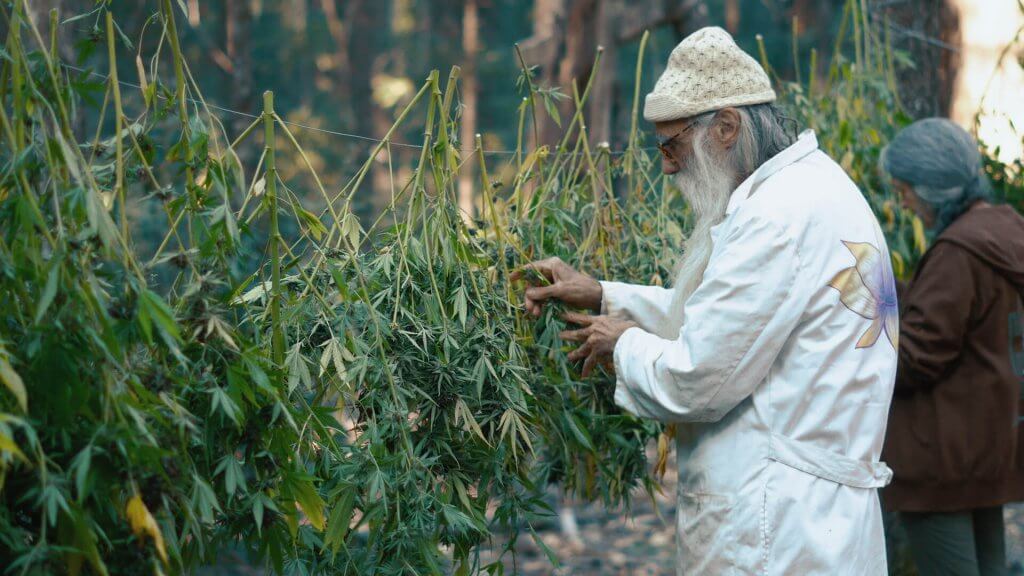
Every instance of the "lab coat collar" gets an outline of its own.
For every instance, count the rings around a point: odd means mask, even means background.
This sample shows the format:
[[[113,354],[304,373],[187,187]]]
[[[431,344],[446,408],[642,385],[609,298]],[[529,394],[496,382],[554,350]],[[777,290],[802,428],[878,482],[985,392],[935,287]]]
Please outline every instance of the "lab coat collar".
[[[818,149],[818,142],[813,130],[808,129],[802,132],[794,143],[765,162],[747,178],[740,185],[731,195],[726,214],[730,214],[757,189],[760,184],[785,167],[795,163]]]

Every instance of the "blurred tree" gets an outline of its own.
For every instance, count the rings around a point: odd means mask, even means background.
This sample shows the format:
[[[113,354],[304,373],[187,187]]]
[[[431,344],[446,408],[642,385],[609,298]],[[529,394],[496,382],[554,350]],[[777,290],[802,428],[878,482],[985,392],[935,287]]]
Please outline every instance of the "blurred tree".
[[[226,54],[232,65],[233,90],[230,91],[230,105],[233,109],[252,114],[254,101],[252,59],[249,39],[251,34],[252,10],[248,0],[226,0],[225,9],[224,27]],[[238,134],[247,126],[250,120],[242,115],[233,115],[230,119],[232,132]],[[250,141],[239,150],[240,157],[247,163],[251,161],[254,150]]]
[[[680,35],[689,29],[692,14],[700,3],[695,1],[673,2],[662,0],[641,0],[627,3],[623,0],[536,0],[533,35],[521,44],[527,64],[539,65],[542,84],[550,86],[562,86],[567,94],[571,94],[573,81],[582,90],[590,76],[598,44],[604,49],[601,66],[604,71],[595,83],[588,108],[590,136],[596,142],[612,140],[612,113],[615,93],[618,53],[622,46],[639,38],[646,31],[669,25]],[[560,130],[556,125],[546,121],[539,137],[543,143],[551,143]],[[560,105],[563,116],[573,107],[570,98]]]
[[[462,106],[462,119],[460,139],[463,150],[473,147],[477,130],[478,103],[476,66],[479,47],[479,17],[477,0],[464,0],[463,25]],[[474,172],[471,168],[473,159],[459,175],[459,207],[467,218],[474,216]]]
[[[868,9],[875,19],[887,20],[894,47],[906,51],[914,65],[913,74],[903,74],[898,77],[902,103],[909,115],[916,118],[949,115],[956,76],[959,66],[959,15],[948,0],[888,0]]]
[[[630,88],[639,39],[645,30],[652,31],[641,87],[641,96],[653,86],[673,46],[690,31],[708,23],[729,28],[745,51],[757,54],[754,37],[761,33],[777,74],[795,79],[794,56],[805,62],[810,47],[818,48],[820,68],[826,65],[844,9],[836,0],[445,0],[226,0],[222,2],[172,1],[180,23],[182,47],[209,102],[251,115],[260,112],[259,92],[271,88],[281,116],[327,129],[380,138],[408,96],[408,88],[418,86],[432,68],[440,69],[443,77],[453,64],[463,67],[458,94],[466,121],[459,135],[462,148],[472,149],[476,132],[482,134],[487,149],[507,149],[515,147],[517,106],[523,96],[514,89],[519,63],[511,47],[519,41],[527,64],[536,67],[536,83],[571,97],[556,103],[563,124],[568,121],[573,84],[582,89],[590,78],[597,45],[604,46],[600,74],[596,77],[586,111],[586,125],[593,142],[607,141],[614,150],[625,145],[633,94]],[[955,64],[955,25],[944,0],[858,0],[876,25],[888,16],[893,42],[919,63],[914,73],[900,76],[908,109],[915,115],[940,114],[948,109]],[[320,175],[328,188],[338,186],[363,163],[373,143],[362,140],[296,130],[296,136],[306,142],[325,142],[307,149],[324,168]],[[391,171],[383,154],[370,177],[374,192],[366,186],[356,202],[361,217],[389,202],[392,174],[398,186],[417,155],[412,149],[391,146]],[[92,54],[81,63],[101,71],[94,18],[86,17],[65,27],[71,38],[58,44],[69,51],[75,43],[93,42]],[[68,16],[94,10],[95,0],[28,0],[33,17],[45,24],[47,9],[57,6]],[[113,3],[117,20],[127,30],[140,30],[154,1]],[[541,108],[538,115],[539,143],[551,144],[560,129]],[[138,83],[134,48],[120,51],[122,78]],[[466,173],[458,186],[465,211],[478,177]],[[417,143],[417,126],[405,126],[394,135],[394,142]],[[229,118],[229,131],[236,134],[252,119],[240,114]],[[506,159],[496,155],[493,176],[503,178]],[[798,19],[800,33],[795,51],[791,39],[793,17]],[[294,182],[296,193],[304,194],[313,188],[313,182]],[[247,163],[255,162],[255,148],[241,151]],[[127,108],[132,111],[138,91],[128,91]],[[162,61],[160,71],[164,81],[174,82]],[[533,146],[533,129],[527,126],[528,146]],[[156,43],[142,47],[144,53],[152,53]]]
[[[355,131],[360,134],[376,136],[373,123],[373,89],[372,84],[374,68],[382,48],[387,46],[389,35],[385,25],[387,4],[376,0],[350,0],[347,4],[345,18],[349,27],[347,52],[349,57],[349,76],[342,81],[349,84],[351,117]]]

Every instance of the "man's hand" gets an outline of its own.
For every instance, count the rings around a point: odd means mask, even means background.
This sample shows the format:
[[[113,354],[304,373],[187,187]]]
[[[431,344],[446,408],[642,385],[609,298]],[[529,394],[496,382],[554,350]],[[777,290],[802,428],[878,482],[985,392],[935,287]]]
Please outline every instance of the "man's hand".
[[[636,322],[616,319],[608,316],[592,316],[575,313],[566,313],[561,317],[568,322],[580,325],[582,328],[574,330],[567,330],[560,333],[561,339],[577,342],[583,342],[581,346],[567,356],[570,361],[585,359],[581,374],[585,377],[589,375],[596,364],[610,365],[616,344],[621,335],[630,328],[639,326]]]
[[[551,284],[542,286],[532,286],[525,291],[525,309],[536,318],[540,316],[545,301],[553,298],[561,301],[572,307],[600,311],[602,295],[602,289],[599,282],[586,274],[577,271],[559,258],[555,257],[530,263],[511,274],[510,280],[529,279],[529,270],[541,275]]]

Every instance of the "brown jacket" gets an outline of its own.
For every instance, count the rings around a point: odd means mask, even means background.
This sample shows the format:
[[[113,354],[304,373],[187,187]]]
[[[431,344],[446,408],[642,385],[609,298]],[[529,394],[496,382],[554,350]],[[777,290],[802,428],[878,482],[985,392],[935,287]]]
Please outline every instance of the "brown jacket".
[[[1007,316],[1018,309],[1024,285],[1024,219],[1010,207],[978,203],[946,229],[923,258],[909,287],[902,296],[898,372],[883,456],[894,472],[894,482],[882,492],[886,509],[909,511],[953,511],[993,506],[1024,499],[1024,436],[1019,425],[1021,385],[1011,370]]]

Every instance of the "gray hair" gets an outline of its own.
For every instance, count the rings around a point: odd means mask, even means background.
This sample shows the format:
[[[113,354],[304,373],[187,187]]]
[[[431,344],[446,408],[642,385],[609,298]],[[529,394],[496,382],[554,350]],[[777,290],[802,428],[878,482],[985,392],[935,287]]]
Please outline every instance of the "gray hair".
[[[796,122],[785,115],[781,107],[773,103],[763,103],[736,107],[741,117],[740,131],[735,146],[735,154],[731,155],[735,164],[733,168],[741,179],[747,177],[768,160],[790,146],[797,139]],[[699,127],[708,127],[719,111],[710,111],[697,116],[693,122]]]
[[[915,122],[903,130],[883,149],[879,159],[879,167],[884,174],[908,183],[919,198],[934,209],[936,214],[936,231],[941,232],[976,201],[990,199],[991,188],[982,170],[982,161],[977,142],[967,131],[947,119],[939,118],[929,118]]]
[[[770,159],[794,143],[797,137],[796,121],[786,116],[781,107],[773,103],[764,103],[737,108],[743,118],[740,138],[737,143],[739,155],[746,158],[747,165],[739,167],[742,173],[748,175]]]

